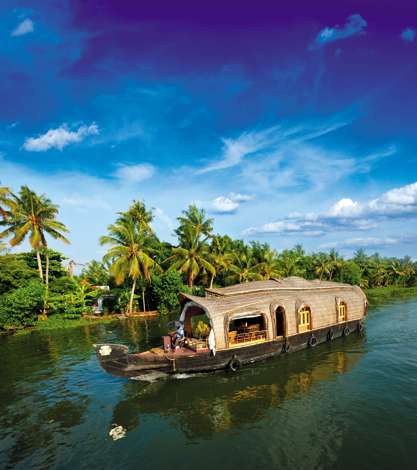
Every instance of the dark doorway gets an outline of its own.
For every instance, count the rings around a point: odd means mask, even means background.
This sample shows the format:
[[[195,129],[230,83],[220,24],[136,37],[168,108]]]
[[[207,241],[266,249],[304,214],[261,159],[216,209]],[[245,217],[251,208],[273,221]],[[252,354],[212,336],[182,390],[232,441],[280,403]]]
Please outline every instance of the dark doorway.
[[[285,336],[285,311],[283,307],[279,306],[276,310],[276,335],[277,337],[281,336]]]

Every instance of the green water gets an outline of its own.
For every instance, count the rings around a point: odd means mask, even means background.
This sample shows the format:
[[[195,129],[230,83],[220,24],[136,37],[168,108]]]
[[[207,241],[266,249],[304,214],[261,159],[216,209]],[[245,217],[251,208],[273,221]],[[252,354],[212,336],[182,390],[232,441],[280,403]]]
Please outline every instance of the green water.
[[[310,350],[296,353],[244,369],[237,374],[223,373],[172,378],[149,383],[111,377],[100,369],[92,350],[92,343],[105,341],[124,342],[134,349],[157,345],[164,328],[162,321],[126,322],[0,338],[0,468],[119,469],[272,469],[360,468],[391,469],[417,468],[417,300],[409,300],[379,306],[369,311],[365,336],[354,335]],[[114,441],[108,433],[117,424],[127,430],[124,438]]]

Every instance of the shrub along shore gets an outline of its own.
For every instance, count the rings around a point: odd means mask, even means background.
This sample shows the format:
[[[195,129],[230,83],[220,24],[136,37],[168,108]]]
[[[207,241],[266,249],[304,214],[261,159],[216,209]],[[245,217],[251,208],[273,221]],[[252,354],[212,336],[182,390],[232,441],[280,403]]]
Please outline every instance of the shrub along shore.
[[[98,241],[108,249],[102,260],[92,260],[85,264],[79,276],[74,274],[76,263],[48,246],[50,238],[70,244],[69,230],[59,219],[59,209],[47,196],[37,194],[25,185],[16,194],[8,188],[0,187],[0,331],[12,332],[25,328],[49,329],[88,324],[107,319],[93,320],[83,318],[91,313],[129,315],[137,311],[157,310],[162,314],[179,310],[179,291],[203,295],[205,286],[221,287],[240,282],[295,276],[311,279],[331,280],[358,285],[365,289],[372,303],[405,295],[417,295],[417,265],[410,257],[388,258],[358,250],[351,259],[344,259],[337,251],[308,253],[300,245],[278,252],[265,243],[254,241],[248,243],[213,232],[213,219],[207,217],[204,210],[192,205],[181,213],[175,233],[178,241],[175,245],[159,240],[152,228],[153,214],[142,201],[133,201],[127,210],[116,214],[115,221]],[[31,252],[14,254],[14,249],[26,241],[30,242]]]

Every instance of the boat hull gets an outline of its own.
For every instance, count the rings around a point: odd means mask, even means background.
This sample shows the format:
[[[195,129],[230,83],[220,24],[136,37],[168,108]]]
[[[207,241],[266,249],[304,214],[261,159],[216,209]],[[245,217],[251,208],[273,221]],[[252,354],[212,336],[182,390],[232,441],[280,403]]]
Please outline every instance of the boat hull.
[[[184,353],[178,354],[174,352],[155,355],[143,353],[128,353],[128,347],[124,345],[112,344],[99,344],[95,345],[97,356],[102,367],[105,371],[113,375],[125,377],[135,377],[158,372],[169,374],[203,372],[227,369],[234,371],[242,366],[308,348],[315,347],[320,344],[345,336],[349,328],[349,334],[360,333],[363,328],[363,322],[359,320],[354,320],[302,333],[285,338],[281,337],[274,340],[255,344],[229,348],[218,351],[214,357],[209,351]]]

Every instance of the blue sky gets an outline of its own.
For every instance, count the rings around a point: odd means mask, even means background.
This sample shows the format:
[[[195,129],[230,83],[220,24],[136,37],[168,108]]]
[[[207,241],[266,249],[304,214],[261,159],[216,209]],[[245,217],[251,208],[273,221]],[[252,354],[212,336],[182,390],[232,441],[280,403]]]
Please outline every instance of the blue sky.
[[[191,2],[158,2],[145,6],[133,1],[3,1],[0,6],[0,71],[2,78],[0,93],[0,182],[17,190],[22,183],[46,194],[60,206],[61,219],[71,229],[71,246],[54,245],[76,261],[85,262],[104,253],[97,241],[117,212],[126,208],[132,199],[142,199],[155,210],[155,228],[161,238],[175,243],[173,232],[180,211],[195,202],[215,218],[215,231],[247,240],[265,240],[279,250],[301,243],[309,250],[327,250],[334,247],[347,256],[360,247],[388,255],[411,255],[416,258],[417,198],[416,146],[417,104],[417,22],[411,2],[345,2],[293,2],[286,6],[263,0],[250,5],[213,1],[209,7],[196,6]]]

